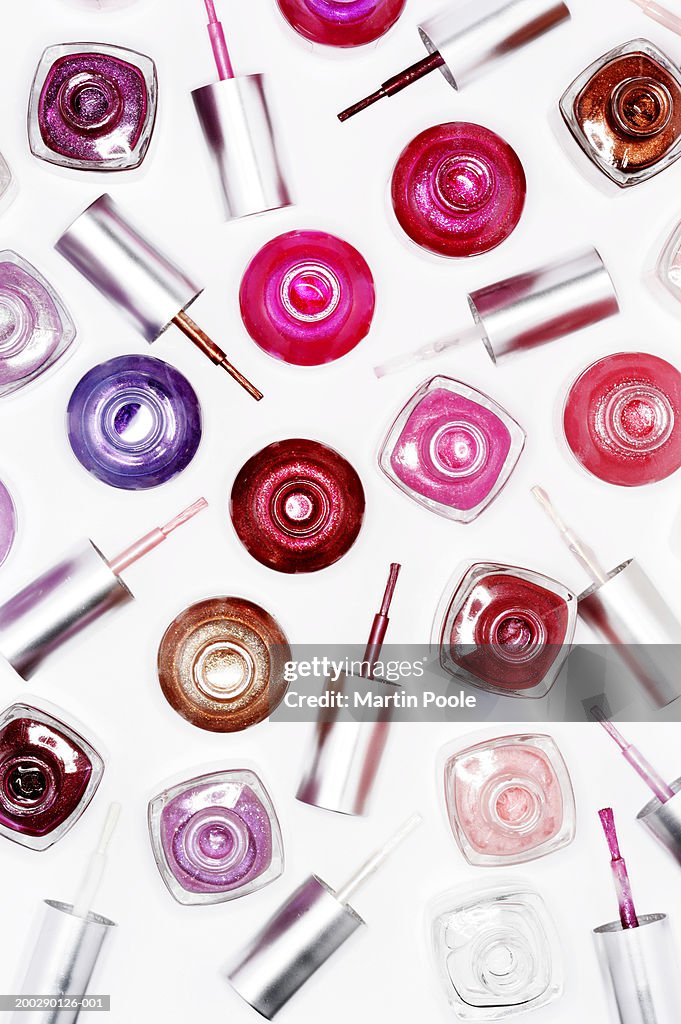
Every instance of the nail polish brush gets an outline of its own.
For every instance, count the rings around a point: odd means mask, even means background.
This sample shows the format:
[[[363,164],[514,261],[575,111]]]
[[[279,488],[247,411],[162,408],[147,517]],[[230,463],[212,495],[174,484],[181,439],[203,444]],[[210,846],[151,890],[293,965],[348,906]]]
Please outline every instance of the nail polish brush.
[[[378,377],[408,368],[452,349],[459,349],[471,343],[482,343],[492,362],[496,364],[506,357],[529,350],[562,338],[595,324],[619,312],[619,304],[613,283],[600,255],[595,248],[590,247],[576,255],[572,255],[474,291],[467,296],[474,325],[437,340],[403,356],[399,356],[374,369]]]
[[[263,928],[240,953],[226,972],[228,980],[239,995],[265,1018],[271,1020],[291,998],[329,958],[364,922],[348,901],[376,872],[393,852],[422,822],[421,816],[415,813],[345,884],[335,891],[317,876],[310,876],[273,915]]]
[[[665,7],[654,0],[632,0],[648,17],[677,34],[681,36],[681,17],[673,13]]]
[[[460,3],[451,1],[441,12],[417,28],[428,55],[403,71],[387,80],[373,93],[338,114],[339,121],[345,121],[382,99],[391,97],[436,70],[440,71],[449,85],[457,91],[498,59],[519,49],[570,18],[570,10],[561,0],[474,0],[462,9]]]
[[[238,218],[285,207],[292,203],[277,150],[272,118],[267,99],[265,80],[262,75],[237,76],[230,57],[223,27],[217,16],[213,0],[204,0],[208,16],[208,32],[218,73],[218,82],[193,90],[192,95],[196,111],[218,180],[227,217]]]
[[[562,519],[543,488],[534,486],[531,492],[556,527],[563,541],[591,578],[592,585],[579,596],[579,613],[603,642],[613,645],[621,658],[627,665],[651,703],[658,708],[665,707],[681,695],[681,680],[675,660],[669,652],[678,651],[681,640],[681,624],[660,591],[636,559],[629,559],[610,571],[604,570],[597,556]]]
[[[75,900],[73,904],[52,900],[44,900],[44,914],[37,940],[30,956],[28,969],[20,989],[19,995],[48,997],[52,1000],[64,1000],[64,1006],[50,1006],[29,1011],[19,1010],[11,1017],[12,1024],[72,1024],[77,1020],[81,1007],[78,1002],[86,997],[89,985],[103,947],[116,923],[94,912],[92,907],[100,887],[107,861],[107,851],[120,814],[121,805],[113,802],[109,809],[99,841],[89,861]]]
[[[86,541],[73,552],[29,584],[0,607],[0,654],[24,680],[30,678],[48,656],[65,642],[110,610],[135,599],[120,574],[166,540],[169,535],[208,506],[202,497],[166,524],[151,531],[112,559],[107,559],[91,541]]]
[[[384,711],[367,721],[356,718],[337,703],[320,709],[309,748],[304,757],[304,769],[295,798],[303,803],[326,810],[353,815],[364,815],[380,767],[390,725],[390,713]],[[358,675],[342,673],[338,678],[326,683],[326,693],[346,697],[351,703],[355,692],[364,693],[368,685],[361,680],[374,680],[390,620],[389,613],[401,568],[400,564],[392,562],[380,610],[374,617],[370,634]],[[379,679],[374,686],[389,690],[393,687]]]
[[[681,779],[675,780],[670,786],[636,747],[626,741],[619,731],[605,716],[599,707],[593,707],[590,714],[600,723],[620,748],[624,757],[648,786],[654,795],[638,814],[637,819],[668,851],[676,860],[681,865],[681,785]]]
[[[613,1020],[619,1020],[620,1024],[673,1024],[678,1019],[679,991],[679,973],[669,921],[665,914],[638,915],[635,908],[627,868],[621,854],[612,808],[604,808],[599,814],[611,856],[611,866],[619,907],[619,920],[601,926],[593,930],[595,946],[608,992]]]
[[[217,366],[224,370],[257,401],[264,396],[229,360],[224,352],[185,312],[203,290],[196,284],[128,219],[109,195],[104,194],[87,208],[59,238],[55,247],[108,301],[125,315],[150,344],[156,341],[172,323],[179,328],[192,343]]]

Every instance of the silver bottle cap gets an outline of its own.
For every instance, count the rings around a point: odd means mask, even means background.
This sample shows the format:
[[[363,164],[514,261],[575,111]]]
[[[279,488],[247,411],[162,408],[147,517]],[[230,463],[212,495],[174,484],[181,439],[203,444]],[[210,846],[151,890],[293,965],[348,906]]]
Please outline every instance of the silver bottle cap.
[[[90,981],[105,941],[116,923],[106,918],[90,912],[86,918],[74,916],[72,905],[47,899],[40,931],[21,988],[21,994],[30,995],[81,998],[86,995]],[[80,1013],[80,1008],[50,1007],[42,1009],[18,1011],[11,1016],[11,1024],[74,1024]]]
[[[288,206],[291,200],[278,155],[275,136],[266,95],[263,75],[253,75],[224,80],[195,90],[192,94],[197,115],[218,176],[228,219],[243,217]]]
[[[288,1001],[327,960],[364,922],[349,904],[339,901],[332,889],[316,876],[311,876],[288,899],[227,969],[227,978],[238,994],[265,1018],[271,1020]]]
[[[180,312],[186,309],[201,294],[201,288],[134,226],[109,195],[104,194],[87,208],[64,233],[56,244],[56,249],[116,307],[122,311],[149,343],[154,342]]]
[[[378,721],[366,721],[338,720],[344,715],[335,705],[330,709],[323,709],[317,722],[311,748],[307,753],[305,771],[296,795],[299,801],[321,808],[351,815],[360,815],[364,813],[380,764],[389,726],[390,712],[382,713]],[[379,685],[384,689],[390,684],[343,674],[330,688],[342,692],[347,680],[352,680],[351,686]]]
[[[40,666],[45,658],[67,640],[109,610],[133,600],[133,596],[121,578],[113,572],[102,554],[91,542],[87,541],[78,549],[41,575],[0,607],[0,653],[23,679],[28,680]]]
[[[428,53],[439,52],[445,61],[440,70],[452,88],[460,89],[497,59],[512,53],[570,18],[570,11],[562,0],[491,0],[473,0],[463,8],[450,1],[446,10],[419,26],[419,32]]]
[[[624,1024],[677,1024],[679,1017],[678,1009],[681,996],[679,981],[679,966],[675,955],[673,938],[667,917],[663,913],[639,917],[639,927],[624,929],[619,921],[607,924],[593,930],[594,940],[612,1007],[612,1019]]]
[[[637,819],[668,851],[681,866],[681,778],[671,783],[671,787],[677,795],[664,803],[655,797],[648,802],[637,815]]]
[[[634,559],[622,564],[610,572],[606,582],[593,585],[579,597],[579,613],[604,641],[622,648],[622,657],[653,704],[661,709],[681,696],[681,677],[679,673],[677,653],[681,644],[681,624],[651,579]]]
[[[495,363],[504,356],[545,344],[592,325],[619,312],[617,295],[609,274],[598,252],[592,247],[581,253],[512,277],[475,291],[468,296],[472,316],[484,332],[483,341],[490,357]]]

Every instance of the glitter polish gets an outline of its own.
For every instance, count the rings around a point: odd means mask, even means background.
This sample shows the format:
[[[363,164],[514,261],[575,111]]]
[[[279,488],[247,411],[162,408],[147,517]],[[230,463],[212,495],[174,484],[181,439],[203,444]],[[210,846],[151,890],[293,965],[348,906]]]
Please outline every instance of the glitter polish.
[[[180,903],[187,905],[204,905],[222,903],[261,889],[282,874],[284,865],[283,844],[278,820],[270,796],[257,775],[251,770],[228,770],[196,777],[165,790],[149,803],[148,820],[152,848],[160,874],[172,896]]]
[[[562,994],[563,983],[559,941],[554,923],[540,894],[531,887],[509,881],[481,889],[448,893],[439,898],[432,908],[431,945],[435,966],[445,994],[458,1019],[465,1021],[488,1021],[506,1019],[549,1004]]]
[[[600,480],[622,486],[639,486],[665,479],[681,467],[681,372],[668,362],[652,354],[639,352],[621,352],[604,357],[586,368],[571,386],[563,410],[563,430],[569,449],[581,465]]]
[[[76,336],[76,328],[61,299],[39,271],[15,252],[6,250],[0,253],[0,397],[16,392],[40,377],[59,362],[71,348]]]
[[[99,785],[104,769],[104,763],[94,747],[81,735],[63,721],[49,713],[24,704],[14,704],[0,714],[0,835],[31,849],[44,851],[69,831],[89,805]]]
[[[136,168],[143,162],[150,144],[156,116],[157,98],[157,77],[154,62],[147,56],[125,48],[93,43],[74,43],[48,47],[44,52],[37,68],[30,95],[28,119],[29,144],[33,155],[50,163],[73,169],[112,171]]]
[[[4,564],[9,555],[15,541],[17,530],[17,513],[14,501],[10,492],[6,485],[0,479],[0,566]]]
[[[631,186],[649,179],[681,157],[681,72],[660,49],[645,39],[636,39],[615,48],[590,65],[567,89],[560,101],[561,113],[574,138],[591,161],[611,180],[621,187]]]
[[[313,43],[342,48],[351,48],[374,42],[390,30],[404,11],[406,0],[277,0],[278,7],[287,22],[302,36]]]
[[[195,392],[187,380],[177,369],[154,357],[127,355],[112,359],[93,368],[80,381],[71,395],[67,411],[67,432],[73,452],[85,469],[102,482],[114,487],[130,490],[148,489],[167,482],[183,471],[194,458],[201,439],[202,427],[201,409]]]
[[[238,537],[253,557],[270,568],[283,573],[315,572],[332,565],[347,553],[356,540],[362,525],[365,508],[364,488],[356,471],[339,453],[320,442],[298,438],[275,442],[254,455],[239,471],[231,491],[230,514]]]
[[[550,736],[539,734],[516,734],[481,742],[447,756],[444,771],[444,793],[448,820],[457,844],[468,863],[479,866],[501,866],[529,862],[569,845],[575,837],[575,801],[568,769],[556,744]]]
[[[448,257],[468,257],[488,252],[502,243],[515,230],[523,211],[526,192],[526,178],[521,162],[512,147],[493,131],[479,125],[463,122],[451,122],[426,129],[410,142],[398,158],[391,180],[391,199],[396,218],[402,229],[417,245],[437,255]]]
[[[577,596],[561,584],[537,572],[496,563],[474,563],[455,575],[446,588],[434,620],[433,645],[437,648],[441,667],[455,678],[461,678],[481,689],[511,697],[540,698],[546,695],[557,679],[569,654],[576,626],[578,607]]]
[[[309,366],[331,362],[342,357],[358,345],[370,331],[375,307],[375,292],[372,274],[362,255],[350,244],[330,234],[317,231],[290,231],[268,242],[252,259],[243,277],[240,292],[241,315],[246,329],[257,345],[270,355],[289,364]]]
[[[477,518],[502,490],[516,465],[525,445],[525,433],[512,417],[489,397],[463,383],[444,376],[437,376],[425,382],[408,401],[389,428],[378,455],[379,467],[387,478],[409,497],[423,507],[458,522],[467,523]]]
[[[165,698],[176,712],[194,726],[211,732],[239,732],[263,721],[278,707],[288,688],[284,672],[286,664],[292,657],[286,636],[277,621],[261,607],[245,599],[234,597],[219,597],[198,602],[181,612],[168,627],[160,643],[157,662],[159,682]]]

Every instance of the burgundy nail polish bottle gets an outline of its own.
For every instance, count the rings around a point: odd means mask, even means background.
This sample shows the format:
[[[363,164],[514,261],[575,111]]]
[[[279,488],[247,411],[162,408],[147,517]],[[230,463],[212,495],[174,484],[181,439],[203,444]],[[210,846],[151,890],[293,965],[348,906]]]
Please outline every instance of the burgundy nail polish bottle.
[[[81,735],[63,721],[49,713],[24,704],[14,704],[0,715],[0,834],[30,849],[44,850],[51,846],[70,830],[91,802],[102,778],[105,763],[92,745]]]

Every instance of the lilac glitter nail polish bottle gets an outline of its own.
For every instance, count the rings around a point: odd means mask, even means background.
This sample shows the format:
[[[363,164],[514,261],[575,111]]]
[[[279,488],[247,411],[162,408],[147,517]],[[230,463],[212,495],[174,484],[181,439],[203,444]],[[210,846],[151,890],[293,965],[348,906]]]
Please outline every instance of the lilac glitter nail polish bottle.
[[[69,168],[108,171],[131,169],[141,165],[148,150],[155,122],[157,102],[157,77],[154,62],[147,56],[125,48],[93,43],[74,43],[48,47],[43,54],[36,72],[30,95],[28,118],[29,144],[33,155],[50,163]]]
[[[129,490],[147,489],[167,482],[185,469],[195,456],[202,436],[202,420],[199,402],[194,389],[177,369],[156,358],[148,356],[123,355],[96,366],[83,377],[73,392],[67,409],[67,428],[70,444],[79,462],[100,481],[114,487]]]
[[[17,529],[17,515],[13,499],[9,491],[2,481],[0,481],[0,566],[6,561],[14,542]]]
[[[228,901],[262,888],[282,874],[284,859],[280,828],[270,796],[257,775],[249,770],[228,770],[193,778],[164,791],[150,802],[148,816],[151,844],[158,868],[167,887],[176,900],[185,905],[214,904]]]

